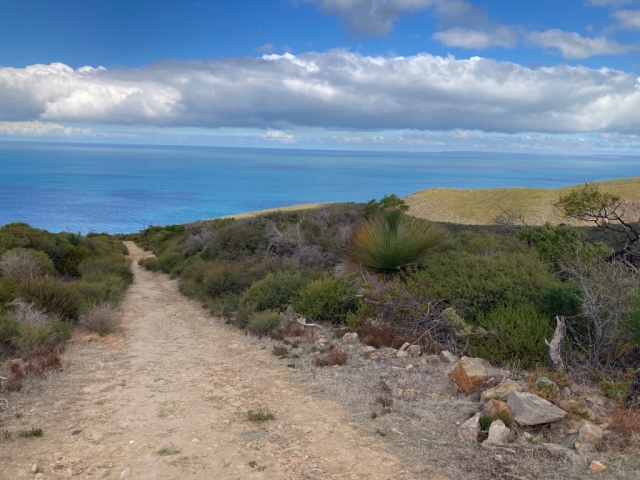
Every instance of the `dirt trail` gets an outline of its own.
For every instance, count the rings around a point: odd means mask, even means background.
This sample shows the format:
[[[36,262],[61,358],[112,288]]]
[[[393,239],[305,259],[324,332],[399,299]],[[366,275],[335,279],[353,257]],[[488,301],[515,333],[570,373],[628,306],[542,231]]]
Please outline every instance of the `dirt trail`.
[[[26,396],[20,408],[25,415],[20,419],[9,417],[2,427],[16,429],[39,425],[45,432],[42,438],[30,439],[16,438],[0,444],[0,479],[9,480],[25,478],[96,478],[119,479],[128,467],[131,479],[321,479],[413,479],[393,455],[386,452],[378,439],[361,436],[347,422],[346,412],[336,403],[312,397],[287,381],[288,369],[248,337],[214,319],[201,306],[178,293],[177,283],[165,275],[150,273],[137,266],[137,260],[148,255],[132,243],[128,243],[136,279],[122,306],[124,317],[124,336],[117,342],[77,342],[68,356],[71,361],[59,377],[49,382],[41,394]],[[274,413],[275,421],[258,424],[248,422],[247,411],[260,409]],[[31,474],[31,466],[37,462],[41,475]]]

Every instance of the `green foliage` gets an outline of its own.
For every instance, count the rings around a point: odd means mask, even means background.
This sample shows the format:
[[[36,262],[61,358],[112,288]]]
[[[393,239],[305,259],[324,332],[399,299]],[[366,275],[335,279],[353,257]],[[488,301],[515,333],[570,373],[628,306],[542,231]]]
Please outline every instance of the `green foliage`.
[[[506,427],[510,427],[512,420],[505,412],[497,412],[494,414],[482,414],[479,419],[480,427],[482,431],[488,431],[492,423],[496,420],[502,420]]]
[[[280,326],[281,320],[279,313],[271,311],[254,312],[250,317],[246,327],[251,333],[258,335],[265,335],[275,330]]]
[[[398,197],[394,194],[384,196],[381,200],[372,199],[364,205],[362,214],[365,219],[371,219],[379,213],[387,210],[394,209],[402,211],[407,211],[409,207],[404,200]]]
[[[83,313],[93,306],[102,303],[109,303],[115,305],[119,304],[124,296],[128,284],[121,276],[109,275],[100,276],[94,275],[88,278],[83,278],[73,283],[73,288],[81,297],[79,313]]]
[[[366,271],[385,274],[397,273],[410,267],[421,264],[433,248],[443,242],[447,237],[447,232],[443,228],[430,223],[425,220],[407,216],[401,210],[386,210],[382,215],[367,222],[356,231],[350,248],[346,256],[346,264],[349,270],[353,272]]]
[[[320,279],[313,281],[299,291],[298,295],[292,303],[294,308],[297,313],[311,317],[315,321],[328,321],[334,323],[344,323],[349,312],[357,312],[360,302],[354,297],[358,289],[347,280],[335,278],[328,275]]]
[[[301,273],[280,272],[275,274],[271,273],[262,279],[254,283],[244,294],[241,299],[242,303],[255,305],[256,310],[276,309],[289,304],[297,292],[309,282]]]
[[[116,276],[121,278],[127,285],[133,283],[133,273],[127,260],[120,254],[111,254],[97,257],[88,258],[82,261],[78,266],[78,271],[83,279],[94,279],[109,276]]]
[[[499,306],[505,304],[528,303],[539,304],[544,290],[560,283],[545,263],[540,260],[535,253],[515,239],[491,234],[481,234],[463,233],[440,247],[429,256],[423,265],[427,277],[442,291],[441,295],[449,298],[449,303],[464,319],[473,324],[480,315],[487,314]]]
[[[596,184],[586,184],[585,186],[560,197],[556,206],[562,210],[567,217],[581,218],[590,212],[600,212],[606,209],[610,205],[619,201],[621,197],[614,195],[600,192]]]
[[[248,257],[258,252],[265,252],[268,246],[264,231],[264,223],[255,220],[237,221],[219,230],[213,242],[207,246],[200,256],[205,260],[221,259],[230,260],[240,260]]]
[[[631,389],[632,380],[622,381],[615,381],[602,380],[600,383],[600,388],[602,393],[605,397],[620,400],[625,400],[628,396]]]
[[[548,349],[545,344],[545,338],[550,339],[554,333],[548,318],[541,314],[532,304],[502,305],[488,314],[480,316],[477,323],[488,334],[471,337],[468,350],[471,355],[488,359],[503,364],[518,363],[520,367],[529,368],[546,363],[548,354]]]
[[[544,287],[542,291],[540,303],[540,310],[550,318],[560,315],[567,317],[573,317],[579,315],[581,304],[581,294],[579,289],[575,282],[568,282],[559,283],[552,283]]]
[[[19,297],[29,302],[33,303],[41,309],[52,315],[56,315],[64,319],[77,320],[79,313],[79,309],[82,298],[73,285],[53,276],[44,276],[27,280],[21,283],[18,290]]]
[[[19,283],[17,279],[13,278],[0,278],[0,306],[10,303],[15,299],[15,295],[17,291]]]

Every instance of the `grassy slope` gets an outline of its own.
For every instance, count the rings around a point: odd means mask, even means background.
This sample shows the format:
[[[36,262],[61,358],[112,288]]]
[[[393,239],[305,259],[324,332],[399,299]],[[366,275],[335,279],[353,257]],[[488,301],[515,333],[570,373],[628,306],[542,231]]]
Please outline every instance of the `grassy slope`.
[[[523,216],[529,224],[558,223],[564,220],[559,217],[553,205],[560,195],[578,187],[574,186],[560,189],[507,188],[467,190],[446,188],[429,189],[414,193],[405,198],[412,215],[440,222],[483,225],[490,224],[506,209]],[[631,212],[631,220],[635,222],[640,214],[640,176],[597,183],[602,191],[618,195],[624,200],[631,202],[626,211]]]

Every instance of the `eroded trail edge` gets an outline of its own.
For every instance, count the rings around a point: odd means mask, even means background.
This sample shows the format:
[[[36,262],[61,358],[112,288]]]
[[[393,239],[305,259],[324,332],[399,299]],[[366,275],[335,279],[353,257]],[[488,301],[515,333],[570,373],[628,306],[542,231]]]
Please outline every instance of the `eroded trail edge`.
[[[24,397],[24,425],[37,424],[46,432],[40,439],[17,439],[3,444],[0,453],[0,478],[10,480],[21,478],[96,478],[167,479],[199,478],[206,479],[301,479],[305,478],[370,479],[412,478],[396,457],[386,451],[379,439],[363,436],[348,425],[346,412],[337,403],[313,397],[287,380],[290,371],[255,341],[212,317],[199,304],[179,294],[176,282],[166,275],[147,272],[136,263],[149,254],[127,241],[136,278],[122,305],[124,331],[119,340],[92,342],[77,339],[67,356],[67,366],[59,377],[49,382],[41,394]],[[259,409],[273,413],[276,419],[262,424],[249,421],[247,411]],[[32,472],[35,463],[39,473]]]

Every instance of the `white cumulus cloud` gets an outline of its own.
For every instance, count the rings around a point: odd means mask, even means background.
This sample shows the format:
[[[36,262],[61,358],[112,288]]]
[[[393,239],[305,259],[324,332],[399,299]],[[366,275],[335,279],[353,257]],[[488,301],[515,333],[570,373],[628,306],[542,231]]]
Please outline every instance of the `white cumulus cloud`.
[[[621,44],[611,40],[603,36],[597,37],[585,37],[575,32],[568,32],[557,29],[546,30],[548,31],[536,32],[532,32],[527,36],[530,42],[544,49],[554,49],[559,51],[565,59],[583,59],[600,55],[618,55],[627,53],[637,47]]]
[[[295,142],[296,136],[288,134],[281,130],[268,130],[263,136],[265,139],[278,141],[282,142],[289,143]]]
[[[36,136],[92,136],[92,131],[87,128],[78,128],[61,125],[56,123],[36,121],[18,121],[16,122],[0,122],[0,135]]]
[[[388,129],[441,130],[463,129],[490,132],[533,132],[564,133],[598,131],[637,133],[640,129],[640,85],[636,74],[611,69],[563,65],[535,68],[478,57],[462,59],[421,54],[404,57],[365,56],[342,49],[321,53],[269,55],[259,58],[229,58],[206,61],[179,61],[163,62],[135,69],[106,70],[86,68],[75,70],[63,64],[35,65],[24,68],[0,67],[0,122],[42,122],[220,128],[256,128],[283,133],[292,128],[311,127],[357,131],[376,131]]]

